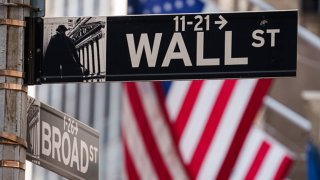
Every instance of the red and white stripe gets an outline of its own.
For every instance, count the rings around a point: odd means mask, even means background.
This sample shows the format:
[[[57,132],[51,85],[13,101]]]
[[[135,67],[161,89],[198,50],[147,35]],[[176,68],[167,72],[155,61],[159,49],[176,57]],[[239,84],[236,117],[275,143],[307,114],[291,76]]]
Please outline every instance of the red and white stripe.
[[[170,128],[170,124],[164,105],[164,100],[159,91],[157,83],[124,83],[122,125],[122,131],[124,148],[124,177],[131,179],[154,180],[161,179],[177,179],[181,180],[188,179],[185,168],[179,155]]]
[[[233,180],[244,179],[248,180],[257,179],[268,179],[279,180],[284,179],[287,172],[293,161],[293,155],[283,146],[260,129],[252,127],[243,147],[241,151],[233,172],[231,178]]]
[[[171,87],[166,101],[166,105],[173,128],[174,137],[179,147],[183,160],[187,167],[192,179],[228,179],[247,134],[253,122],[255,116],[270,85],[271,80],[233,80],[201,81],[184,81],[174,82]]]

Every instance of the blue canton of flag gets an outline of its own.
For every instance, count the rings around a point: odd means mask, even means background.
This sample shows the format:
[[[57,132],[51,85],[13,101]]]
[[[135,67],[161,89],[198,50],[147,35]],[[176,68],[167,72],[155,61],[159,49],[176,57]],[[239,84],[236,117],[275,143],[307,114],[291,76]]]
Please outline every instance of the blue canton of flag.
[[[198,12],[202,11],[204,4],[205,0],[128,0],[128,14],[158,14],[167,13],[165,14],[172,13],[187,13]]]

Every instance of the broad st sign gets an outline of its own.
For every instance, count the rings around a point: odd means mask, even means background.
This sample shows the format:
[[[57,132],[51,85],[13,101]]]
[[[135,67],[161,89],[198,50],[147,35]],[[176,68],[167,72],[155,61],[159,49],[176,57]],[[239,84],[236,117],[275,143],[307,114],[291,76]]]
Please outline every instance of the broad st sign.
[[[27,140],[28,144],[27,155],[27,160],[28,160],[38,165],[70,179],[77,179],[81,180],[88,179],[98,179],[99,163],[99,136],[98,132],[77,120],[42,103],[34,99],[29,97],[28,114],[28,121],[27,125],[28,129]]]
[[[107,17],[107,56],[106,79],[118,81],[139,80],[193,79],[230,78],[295,76],[296,72],[297,32],[297,11],[271,11],[269,12],[249,12],[233,13],[199,14],[158,15],[142,16]]]
[[[58,82],[94,82],[117,81],[154,80],[190,79],[240,78],[261,77],[274,77],[295,76],[296,72],[297,52],[297,11],[269,11],[263,12],[218,13],[210,14],[182,14],[104,17],[81,17],[43,18],[35,21],[36,26],[34,34],[27,37],[38,37],[38,33],[44,36],[34,40],[27,38],[26,42],[36,41],[33,43],[27,43],[28,55],[34,51],[34,58],[26,57],[29,69],[27,73],[29,84],[53,83]],[[43,52],[35,52],[34,49],[41,49]]]

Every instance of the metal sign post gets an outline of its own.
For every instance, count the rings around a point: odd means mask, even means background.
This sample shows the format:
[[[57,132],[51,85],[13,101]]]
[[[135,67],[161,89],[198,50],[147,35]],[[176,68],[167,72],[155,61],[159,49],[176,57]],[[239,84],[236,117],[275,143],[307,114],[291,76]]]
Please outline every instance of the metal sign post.
[[[33,67],[39,67],[33,69],[30,82],[35,84],[65,82],[94,82],[117,81],[156,80],[189,79],[243,78],[276,77],[282,77],[295,76],[296,72],[297,32],[297,10],[284,11],[249,12],[202,14],[147,15],[137,16],[53,18],[38,19],[36,34],[43,34],[42,41],[31,39],[41,54],[41,58],[34,58]]]
[[[24,37],[24,32],[25,22],[23,18],[29,15],[29,4],[22,4],[27,1],[18,0],[13,3],[1,1],[0,6],[0,179],[22,180],[25,176],[25,163],[27,143],[26,142],[26,110],[27,88],[24,84],[23,79],[24,75],[23,71],[24,63],[23,59]]]
[[[77,120],[57,110],[30,97],[28,99],[28,107],[27,140],[28,144],[27,155],[27,160],[63,176],[70,179],[98,179],[99,165],[99,135],[97,131]]]

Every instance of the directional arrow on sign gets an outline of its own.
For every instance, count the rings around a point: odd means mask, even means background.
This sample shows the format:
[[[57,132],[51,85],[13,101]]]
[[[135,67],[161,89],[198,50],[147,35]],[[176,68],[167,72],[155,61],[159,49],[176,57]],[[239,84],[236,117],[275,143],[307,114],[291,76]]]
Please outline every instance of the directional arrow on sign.
[[[219,29],[221,30],[228,22],[221,14],[219,17],[220,20],[219,21],[215,21],[215,24],[220,24]]]

